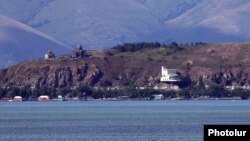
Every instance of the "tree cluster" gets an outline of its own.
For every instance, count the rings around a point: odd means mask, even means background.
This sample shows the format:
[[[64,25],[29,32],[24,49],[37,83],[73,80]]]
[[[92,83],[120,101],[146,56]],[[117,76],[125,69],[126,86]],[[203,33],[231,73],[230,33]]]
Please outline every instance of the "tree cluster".
[[[147,48],[155,48],[164,47],[172,49],[176,51],[180,51],[184,49],[184,47],[193,46],[203,45],[206,44],[202,42],[186,43],[187,44],[178,43],[174,41],[168,44],[162,44],[158,42],[148,42],[132,43],[125,43],[121,45],[114,46],[112,49],[118,50],[120,52],[133,52]]]
[[[134,52],[142,49],[149,48],[157,48],[163,46],[160,43],[156,42],[152,42],[148,43],[146,42],[143,42],[139,43],[125,43],[122,45],[118,45],[112,48],[121,52]]]

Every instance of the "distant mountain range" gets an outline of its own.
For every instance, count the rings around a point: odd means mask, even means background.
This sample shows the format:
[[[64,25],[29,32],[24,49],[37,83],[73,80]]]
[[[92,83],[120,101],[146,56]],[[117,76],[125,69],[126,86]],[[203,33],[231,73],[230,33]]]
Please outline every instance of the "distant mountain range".
[[[176,1],[172,0],[0,0],[0,14],[16,20],[33,28],[32,31],[38,30],[50,36],[49,39],[55,43],[55,39],[67,45],[58,44],[65,46],[74,46],[79,43],[83,44],[86,49],[97,49],[109,47],[126,42],[154,41],[167,42],[173,41],[182,42],[194,42],[198,41],[207,42],[228,42],[249,41],[250,37],[250,22],[249,18],[250,12],[250,0],[180,0]],[[39,46],[43,46],[45,50],[51,47],[41,42]],[[0,53],[5,54],[2,48],[3,44],[1,43]],[[1,26],[1,35],[5,27]],[[23,59],[27,59],[23,55],[19,55]],[[58,47],[61,49],[65,47]],[[9,50],[12,54],[14,52]]]
[[[152,41],[158,41],[167,42],[175,40],[181,42],[190,42],[194,41],[213,42],[236,41],[248,41],[250,37],[250,23],[249,19],[250,11],[250,0],[180,0],[176,1],[170,0],[86,0],[41,0],[37,1],[23,0],[0,0],[0,13],[13,18],[49,35],[62,42],[69,45],[74,45],[78,43],[84,44],[87,48],[92,49],[108,47],[125,42]]]

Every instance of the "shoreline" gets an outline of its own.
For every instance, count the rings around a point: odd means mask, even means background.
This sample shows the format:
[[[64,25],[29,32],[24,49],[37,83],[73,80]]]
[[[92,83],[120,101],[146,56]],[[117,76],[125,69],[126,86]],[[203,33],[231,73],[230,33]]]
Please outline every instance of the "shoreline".
[[[85,101],[89,102],[94,101],[92,102],[100,101],[104,102],[105,101],[109,102],[107,101],[139,101],[137,102],[142,101],[241,101],[250,100],[250,99],[243,99],[239,97],[232,98],[228,97],[224,97],[222,98],[193,98],[189,99],[179,98],[166,99],[156,100],[152,99],[154,100],[146,99],[128,99],[124,100],[118,99],[99,99],[83,100],[57,100],[53,99],[41,101],[37,100],[24,100],[20,101],[12,100],[4,101],[6,100],[0,100],[0,102],[87,102]]]

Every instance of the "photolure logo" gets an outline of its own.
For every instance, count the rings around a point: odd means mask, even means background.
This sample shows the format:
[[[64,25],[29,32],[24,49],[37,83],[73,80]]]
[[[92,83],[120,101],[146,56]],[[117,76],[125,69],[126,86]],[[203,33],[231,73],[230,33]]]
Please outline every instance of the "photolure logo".
[[[250,125],[204,125],[204,141],[224,140],[229,140],[246,141],[250,141]]]

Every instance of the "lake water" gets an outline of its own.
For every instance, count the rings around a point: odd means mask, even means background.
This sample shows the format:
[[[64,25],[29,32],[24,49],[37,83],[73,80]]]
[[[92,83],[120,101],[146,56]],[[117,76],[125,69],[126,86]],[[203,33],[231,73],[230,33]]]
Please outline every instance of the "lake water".
[[[203,124],[250,124],[250,101],[225,101],[221,100],[213,101],[189,101],[121,101],[65,102],[0,102],[0,141],[47,141],[98,141],[203,141]]]

